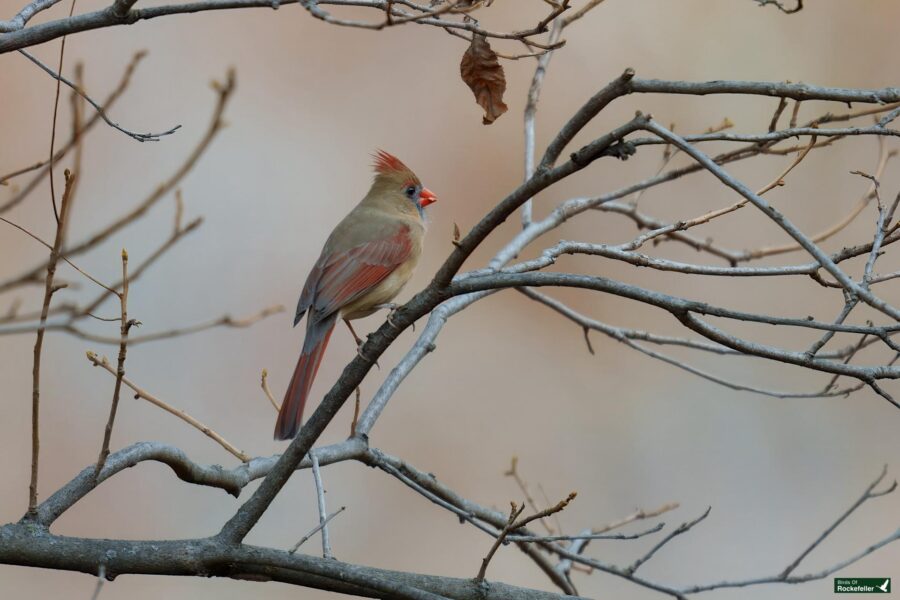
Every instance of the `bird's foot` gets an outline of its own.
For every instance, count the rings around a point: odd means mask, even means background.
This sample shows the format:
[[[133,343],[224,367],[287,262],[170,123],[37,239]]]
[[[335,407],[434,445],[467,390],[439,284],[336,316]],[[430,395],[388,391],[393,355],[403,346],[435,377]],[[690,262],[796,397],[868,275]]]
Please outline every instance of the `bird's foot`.
[[[380,371],[380,366],[378,362],[370,360],[362,351],[362,348],[365,342],[366,341],[358,336],[350,323],[348,319],[344,319],[345,324],[353,336],[355,341],[357,345],[357,354],[362,358],[368,362],[373,363]]]
[[[377,360],[373,360],[364,354],[362,350],[362,340],[357,347],[357,352],[358,356],[368,362],[374,364],[380,371],[380,366]]]
[[[375,306],[376,309],[389,309],[389,313],[386,319],[389,324],[394,328],[399,330],[401,328],[395,324],[393,320],[393,317],[399,309],[400,305],[393,303],[386,303],[384,304],[380,304]]]

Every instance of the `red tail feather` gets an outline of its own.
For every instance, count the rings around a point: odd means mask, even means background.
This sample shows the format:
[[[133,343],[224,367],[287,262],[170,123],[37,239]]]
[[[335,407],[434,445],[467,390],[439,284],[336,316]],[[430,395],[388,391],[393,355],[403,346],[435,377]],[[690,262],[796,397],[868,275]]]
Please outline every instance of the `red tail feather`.
[[[336,314],[324,320],[316,322],[309,321],[303,348],[284,398],[276,424],[274,436],[276,440],[283,440],[292,439],[300,429],[305,404],[327,346],[337,318]]]

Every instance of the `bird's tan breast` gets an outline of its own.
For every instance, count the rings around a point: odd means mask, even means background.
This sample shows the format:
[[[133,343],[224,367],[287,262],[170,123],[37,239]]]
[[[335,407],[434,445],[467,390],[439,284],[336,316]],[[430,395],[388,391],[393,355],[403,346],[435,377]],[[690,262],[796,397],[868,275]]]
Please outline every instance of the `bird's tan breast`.
[[[345,306],[341,310],[341,317],[350,320],[363,318],[372,314],[377,311],[377,306],[389,303],[396,297],[411,278],[422,252],[422,226],[417,223],[412,223],[410,234],[412,245],[409,256],[404,262],[400,264],[386,277],[368,291]]]
[[[415,266],[415,261],[409,260],[399,266],[383,280],[377,284],[368,292],[341,309],[342,317],[349,320],[363,318],[372,314],[377,310],[377,306],[389,303],[395,298],[410,279]]]

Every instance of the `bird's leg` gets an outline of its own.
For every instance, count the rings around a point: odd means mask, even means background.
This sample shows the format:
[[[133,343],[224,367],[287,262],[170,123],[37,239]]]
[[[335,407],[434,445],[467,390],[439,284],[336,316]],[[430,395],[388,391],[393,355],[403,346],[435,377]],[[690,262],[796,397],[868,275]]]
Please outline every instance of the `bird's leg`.
[[[400,305],[396,303],[385,303],[374,306],[375,309],[389,309],[390,311],[386,319],[389,324],[396,329],[400,328],[393,322],[392,317],[397,311],[400,307]],[[415,331],[415,326],[413,323],[413,331]]]
[[[380,370],[380,366],[378,362],[371,360],[363,354],[362,349],[364,342],[356,333],[354,329],[348,319],[343,319],[343,320],[353,337],[357,345],[357,351],[358,355],[367,361],[374,363],[376,367]]]
[[[361,348],[364,342],[356,333],[349,320],[344,318],[343,320],[350,332],[354,339],[356,343],[358,348]]]

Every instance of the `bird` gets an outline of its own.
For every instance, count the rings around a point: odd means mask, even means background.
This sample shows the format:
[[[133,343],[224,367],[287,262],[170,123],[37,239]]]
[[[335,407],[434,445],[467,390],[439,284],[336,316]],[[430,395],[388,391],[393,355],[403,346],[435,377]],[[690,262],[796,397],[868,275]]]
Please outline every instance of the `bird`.
[[[375,177],[368,192],[332,231],[306,280],[299,299],[294,321],[294,327],[307,314],[306,332],[301,352],[278,414],[274,434],[276,440],[291,440],[300,429],[305,404],[337,320],[342,318],[354,337],[360,354],[362,343],[349,321],[368,316],[391,303],[411,277],[421,255],[426,228],[425,208],[438,200],[435,194],[423,185],[415,173],[396,157],[379,149],[373,156]]]

